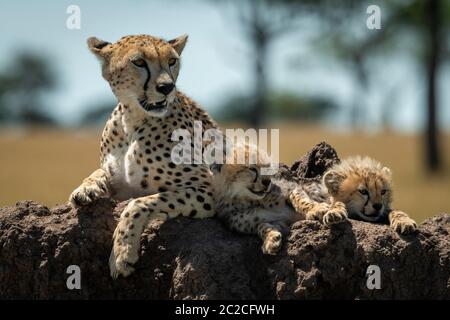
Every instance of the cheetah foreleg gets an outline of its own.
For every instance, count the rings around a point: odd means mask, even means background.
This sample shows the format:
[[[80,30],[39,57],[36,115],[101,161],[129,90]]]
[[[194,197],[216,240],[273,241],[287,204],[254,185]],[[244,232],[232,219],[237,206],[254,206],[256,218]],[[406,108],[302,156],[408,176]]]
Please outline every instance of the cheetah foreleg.
[[[347,219],[347,212],[345,206],[342,202],[335,202],[331,204],[324,202],[318,202],[311,199],[303,189],[297,188],[292,191],[289,196],[289,200],[296,211],[304,216],[304,219],[309,220],[315,220],[322,221],[324,224],[329,225],[339,223]]]
[[[123,211],[113,236],[113,246],[109,261],[110,273],[113,278],[117,278],[120,274],[125,277],[130,275],[135,269],[131,266],[138,261],[139,254],[140,237],[145,227],[150,220],[159,219],[164,221],[181,215],[196,218],[210,217],[214,212],[211,206],[212,200],[204,195],[198,195],[191,189],[187,189],[183,191],[164,192],[132,200]]]
[[[411,234],[417,230],[417,223],[412,219],[404,212],[397,210],[391,210],[388,215],[391,228],[397,232],[403,235]]]
[[[336,201],[331,204],[330,208],[327,213],[323,216],[323,220],[324,224],[329,225],[340,223],[346,220],[348,216],[345,204],[339,201]]]
[[[88,205],[102,197],[110,197],[110,192],[108,182],[108,178],[106,172],[102,169],[96,169],[90,176],[83,180],[82,184],[76,189],[72,193],[69,198],[69,200],[74,208],[82,206]]]
[[[259,236],[263,241],[262,247],[261,247],[264,254],[272,255],[276,255],[282,247],[282,228],[276,224],[269,223],[265,222],[266,223],[260,223],[257,227],[257,232]]]

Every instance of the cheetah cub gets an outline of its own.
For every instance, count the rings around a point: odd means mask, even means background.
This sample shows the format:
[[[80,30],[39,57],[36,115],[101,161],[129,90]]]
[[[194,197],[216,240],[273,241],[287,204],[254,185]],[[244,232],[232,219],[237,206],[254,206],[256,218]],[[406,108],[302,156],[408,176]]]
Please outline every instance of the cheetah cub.
[[[368,157],[351,157],[332,167],[324,174],[323,181],[329,192],[333,200],[345,203],[349,218],[371,222],[376,222],[389,224],[397,232],[403,235],[409,234],[413,232],[417,229],[417,224],[405,213],[401,211],[391,209],[392,195],[392,174],[390,169],[382,166],[379,162]]]
[[[329,225],[346,220],[347,216],[344,203],[338,202],[331,203],[326,191],[321,183],[313,183],[306,185],[299,185],[293,182],[261,174],[261,169],[268,163],[268,159],[262,152],[258,152],[258,158],[255,165],[239,164],[213,164],[210,168],[213,175],[212,182],[216,214],[231,230],[249,234],[257,234],[263,240],[262,249],[264,254],[276,255],[282,245],[282,235],[291,224],[298,220],[321,220],[324,224]],[[245,146],[245,154],[248,155],[252,147]],[[238,148],[234,149],[235,156]]]

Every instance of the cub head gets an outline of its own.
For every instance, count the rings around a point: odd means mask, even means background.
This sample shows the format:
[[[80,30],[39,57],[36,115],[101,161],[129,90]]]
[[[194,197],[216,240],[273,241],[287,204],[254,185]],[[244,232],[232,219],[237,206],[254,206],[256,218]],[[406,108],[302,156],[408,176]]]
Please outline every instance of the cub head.
[[[101,60],[103,78],[110,84],[114,94],[121,103],[132,108],[140,109],[151,116],[162,117],[166,115],[176,95],[176,82],[180,67],[180,56],[185,46],[187,39],[187,34],[169,41],[146,35],[137,35],[124,37],[115,43],[111,43],[92,37],[87,40],[89,49]]]
[[[390,208],[392,197],[392,177],[390,169],[382,166],[379,162],[367,157],[353,157],[345,160],[329,169],[325,174],[323,178],[324,183],[334,200],[343,202],[346,206],[348,213],[352,217],[374,222],[381,218],[384,213]]]
[[[216,193],[228,198],[236,198],[246,200],[255,200],[262,199],[270,191],[271,185],[271,176],[261,174],[261,169],[270,163],[268,156],[261,152],[257,151],[256,147],[249,145],[244,146],[234,147],[232,151],[232,157],[227,157],[226,163],[222,164],[213,164],[209,167],[212,173],[212,180]],[[252,155],[255,155],[254,161],[250,161],[251,157],[251,152],[256,152]]]

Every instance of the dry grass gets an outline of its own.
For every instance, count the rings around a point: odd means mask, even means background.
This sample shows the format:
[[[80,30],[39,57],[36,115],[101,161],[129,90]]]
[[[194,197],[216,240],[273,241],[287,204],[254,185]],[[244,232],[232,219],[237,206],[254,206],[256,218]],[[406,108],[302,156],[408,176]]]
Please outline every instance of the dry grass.
[[[11,205],[22,199],[33,199],[51,206],[66,201],[71,191],[88,175],[97,168],[98,164],[100,130],[81,132],[35,130],[27,133],[12,133],[3,131],[0,135],[0,149],[2,153],[0,159],[0,184],[2,188],[0,194],[0,206]],[[339,133],[314,127],[283,125],[280,129],[280,161],[287,163],[291,163],[302,155],[318,142],[325,140],[336,148],[341,157],[357,154],[369,155],[391,167],[394,173],[395,187],[395,199],[394,206],[407,212],[419,221],[441,212],[450,211],[450,168],[448,160],[450,159],[450,136],[442,137],[445,153],[447,173],[432,177],[427,175],[423,169],[422,161],[423,157],[420,137],[416,136],[385,133],[376,135]]]

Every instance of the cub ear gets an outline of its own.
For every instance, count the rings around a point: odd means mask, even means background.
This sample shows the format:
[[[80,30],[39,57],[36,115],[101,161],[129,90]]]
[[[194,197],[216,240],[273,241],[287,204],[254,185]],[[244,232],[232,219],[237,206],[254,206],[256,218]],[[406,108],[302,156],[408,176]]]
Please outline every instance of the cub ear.
[[[222,168],[222,164],[220,164],[214,163],[210,165],[210,169],[214,174],[219,173],[220,173]]]
[[[384,167],[383,166],[382,171],[386,176],[389,179],[393,178],[392,177],[392,170],[391,172],[390,168],[386,167]]]
[[[188,35],[186,34],[183,35],[178,37],[174,39],[168,41],[169,45],[170,43],[171,45],[178,54],[180,56],[184,48],[188,38]]]
[[[323,181],[324,183],[331,195],[336,195],[339,191],[340,186],[345,179],[345,176],[341,173],[339,173],[333,170],[329,170],[331,171],[327,171],[323,177]]]
[[[106,47],[111,44],[111,43],[101,40],[95,37],[89,37],[87,41],[88,46],[91,52],[95,54],[99,59],[103,61],[106,59],[110,52]]]

